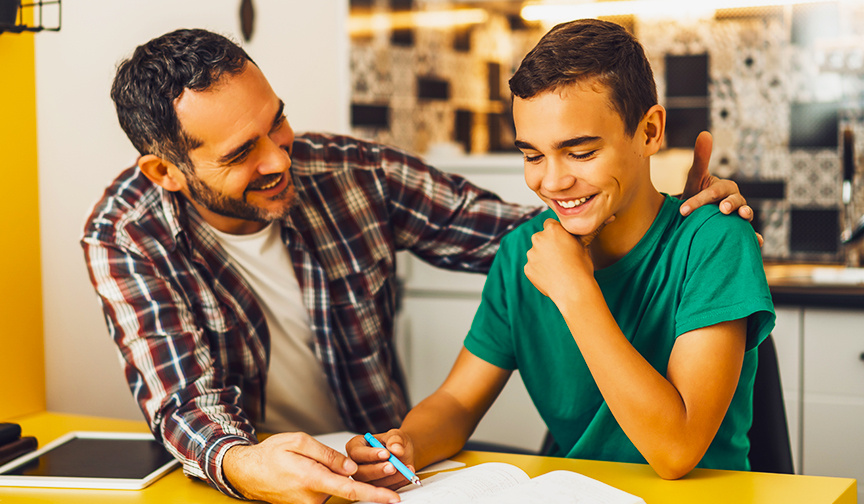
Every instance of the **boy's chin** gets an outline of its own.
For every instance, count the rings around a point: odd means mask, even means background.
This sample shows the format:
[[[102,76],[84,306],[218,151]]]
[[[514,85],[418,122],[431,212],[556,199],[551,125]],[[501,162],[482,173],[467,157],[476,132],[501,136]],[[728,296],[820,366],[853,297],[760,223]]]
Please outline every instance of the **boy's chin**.
[[[570,223],[564,223],[562,225],[566,231],[575,236],[584,236],[589,235],[598,229],[600,227],[597,225],[590,225]]]

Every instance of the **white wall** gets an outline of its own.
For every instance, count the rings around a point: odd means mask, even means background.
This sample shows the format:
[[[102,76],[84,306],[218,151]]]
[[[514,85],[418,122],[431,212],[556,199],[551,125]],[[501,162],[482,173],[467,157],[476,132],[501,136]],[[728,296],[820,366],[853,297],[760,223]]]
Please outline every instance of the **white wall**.
[[[116,64],[131,53],[136,46],[156,36],[178,28],[203,27],[242,40],[238,22],[240,0],[72,0],[63,3],[61,32],[43,32],[36,36],[36,56],[41,237],[48,410],[137,419],[141,416],[125,384],[115,347],[110,340],[97,299],[88,278],[79,241],[85,218],[106,186],[120,170],[133,164],[137,154],[117,124],[109,92]],[[295,130],[320,130],[344,133],[349,132],[349,83],[347,22],[348,0],[256,0],[256,29],[252,42],[242,44],[259,65],[286,105],[286,114]]]

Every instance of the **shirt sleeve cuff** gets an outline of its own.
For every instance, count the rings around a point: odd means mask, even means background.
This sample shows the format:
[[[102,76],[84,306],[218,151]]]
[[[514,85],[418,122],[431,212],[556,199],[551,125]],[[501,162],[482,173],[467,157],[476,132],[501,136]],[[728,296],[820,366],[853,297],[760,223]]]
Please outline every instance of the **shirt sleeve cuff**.
[[[211,484],[221,492],[232,497],[240,499],[248,500],[229,483],[223,472],[223,462],[225,454],[229,448],[239,445],[249,445],[253,444],[251,440],[238,436],[226,436],[209,445],[204,453],[204,460],[202,466],[205,470],[206,477]]]

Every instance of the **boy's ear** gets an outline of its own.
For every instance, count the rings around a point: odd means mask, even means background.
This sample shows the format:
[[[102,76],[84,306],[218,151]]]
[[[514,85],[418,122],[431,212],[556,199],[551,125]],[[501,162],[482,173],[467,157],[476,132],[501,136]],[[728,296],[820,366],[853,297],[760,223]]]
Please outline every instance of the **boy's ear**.
[[[661,147],[664,138],[665,130],[666,110],[660,105],[655,103],[645,114],[640,125],[640,132],[644,140],[644,146],[643,156],[648,157],[658,152]]]
[[[177,166],[166,160],[155,155],[147,154],[140,157],[138,161],[138,165],[143,174],[154,183],[169,191],[175,192],[183,189],[186,183],[185,178]]]

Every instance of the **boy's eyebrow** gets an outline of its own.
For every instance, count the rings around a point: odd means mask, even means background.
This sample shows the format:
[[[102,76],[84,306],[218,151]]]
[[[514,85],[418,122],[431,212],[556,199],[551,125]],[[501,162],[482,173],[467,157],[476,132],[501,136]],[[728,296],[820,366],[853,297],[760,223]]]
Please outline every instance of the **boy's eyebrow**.
[[[519,140],[515,140],[514,143],[515,146],[520,149],[537,150],[534,146],[529,143]]]
[[[574,147],[601,140],[601,137],[597,136],[580,136],[560,141],[554,145],[554,149],[558,150],[570,147]],[[513,143],[518,149],[539,150],[528,142],[517,140]]]
[[[565,148],[579,146],[583,144],[588,143],[599,141],[602,137],[594,136],[580,136],[558,142],[555,146],[555,149],[558,150]]]
[[[221,164],[227,164],[247,150],[258,141],[259,137],[255,137],[248,140],[236,148],[219,158],[218,162]],[[272,123],[274,127],[279,124],[284,111],[284,102],[280,99],[277,111],[275,115]]]

